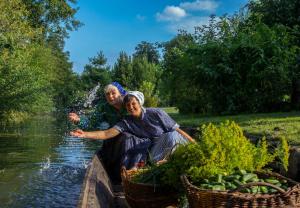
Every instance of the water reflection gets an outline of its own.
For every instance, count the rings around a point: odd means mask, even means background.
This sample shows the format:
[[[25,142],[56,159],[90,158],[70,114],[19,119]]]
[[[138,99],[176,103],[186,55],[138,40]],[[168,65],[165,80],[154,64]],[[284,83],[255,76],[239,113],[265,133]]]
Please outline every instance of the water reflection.
[[[26,126],[21,127],[11,133],[7,131],[0,136],[0,203],[1,207],[75,207],[78,199],[86,168],[93,154],[102,144],[97,141],[91,141],[65,136],[66,129],[66,125],[55,123],[52,119],[33,121]]]

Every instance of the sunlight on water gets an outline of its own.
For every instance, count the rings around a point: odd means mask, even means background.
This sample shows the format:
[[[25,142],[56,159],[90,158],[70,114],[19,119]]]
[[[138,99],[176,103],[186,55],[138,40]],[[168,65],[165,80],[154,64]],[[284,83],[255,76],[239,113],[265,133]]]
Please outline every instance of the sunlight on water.
[[[49,169],[51,163],[50,158],[50,157],[49,155],[46,159],[46,161],[42,163],[41,163],[40,167],[41,165],[40,172],[42,172],[47,169]]]
[[[0,153],[0,208],[17,207],[52,207],[76,207],[80,192],[81,187],[86,170],[95,151],[100,148],[101,144],[96,141],[92,141],[65,136],[65,132],[58,128],[59,132],[39,132],[40,129],[46,130],[51,129],[57,129],[57,126],[52,126],[46,123],[40,122],[38,123],[44,127],[34,127],[35,135],[24,133],[24,136],[0,137],[0,147],[2,151]]]

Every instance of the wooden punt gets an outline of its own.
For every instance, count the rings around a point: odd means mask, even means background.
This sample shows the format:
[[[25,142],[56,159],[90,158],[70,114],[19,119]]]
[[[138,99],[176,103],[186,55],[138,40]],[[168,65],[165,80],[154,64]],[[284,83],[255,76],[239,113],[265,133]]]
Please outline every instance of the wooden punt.
[[[106,171],[102,163],[99,154],[99,150],[94,156],[86,171],[84,180],[77,207],[80,208],[127,208],[129,207],[125,199],[124,193],[121,185],[113,185],[110,180]]]

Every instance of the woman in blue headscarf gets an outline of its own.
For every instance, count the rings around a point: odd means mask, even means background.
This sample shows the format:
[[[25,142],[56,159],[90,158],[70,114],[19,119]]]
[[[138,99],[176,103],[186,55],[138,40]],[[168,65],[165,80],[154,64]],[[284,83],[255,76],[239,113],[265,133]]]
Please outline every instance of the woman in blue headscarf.
[[[85,129],[102,130],[108,129],[112,127],[122,119],[127,113],[125,108],[123,104],[123,99],[126,92],[120,84],[116,82],[112,82],[111,84],[107,85],[104,89],[105,96],[106,100],[101,102],[97,104],[95,110],[89,118],[81,116],[81,117],[74,113],[69,113],[69,120],[77,124],[79,128]],[[131,147],[135,146],[137,151],[136,153],[131,155],[128,159],[131,161],[143,160],[144,155],[138,151],[145,152],[150,145],[151,141],[140,139],[136,139],[133,135],[124,132],[124,133],[114,136],[114,139],[108,140],[104,140],[100,153],[102,161],[109,175],[114,182],[118,183],[120,179],[121,158],[128,149],[134,149]]]
[[[109,128],[116,124],[120,120],[126,115],[126,110],[123,106],[123,98],[126,94],[126,90],[117,82],[113,82],[104,87],[104,91],[106,100],[100,100],[98,104],[95,106],[95,110],[92,112],[90,116],[80,116],[75,113],[69,113],[69,120],[75,124],[77,124],[79,128],[83,129],[100,130],[104,130]]]

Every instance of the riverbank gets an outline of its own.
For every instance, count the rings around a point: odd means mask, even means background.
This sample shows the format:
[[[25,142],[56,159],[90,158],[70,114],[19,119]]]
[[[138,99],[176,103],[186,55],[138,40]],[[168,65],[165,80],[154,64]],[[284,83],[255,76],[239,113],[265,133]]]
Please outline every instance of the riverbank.
[[[233,120],[241,126],[243,130],[250,134],[257,135],[282,136],[286,137],[290,144],[296,145],[300,145],[300,112],[289,112],[254,114],[233,115],[221,116],[206,116],[194,114],[186,115],[180,114],[176,108],[163,108],[175,120],[182,126],[196,127],[200,127],[201,125],[206,124],[211,122],[217,124],[226,120]]]

